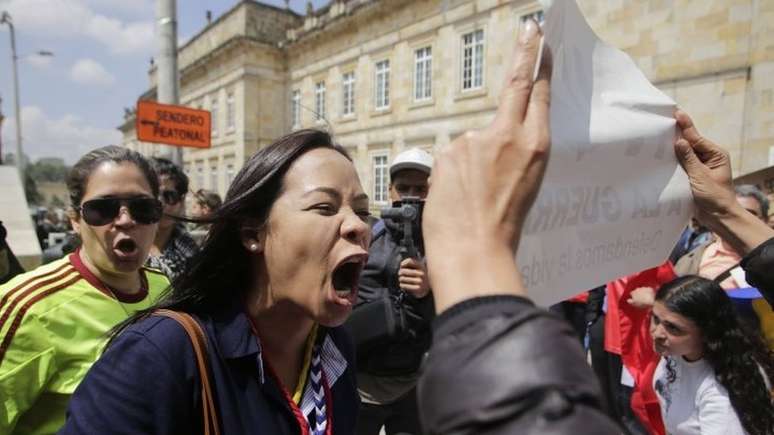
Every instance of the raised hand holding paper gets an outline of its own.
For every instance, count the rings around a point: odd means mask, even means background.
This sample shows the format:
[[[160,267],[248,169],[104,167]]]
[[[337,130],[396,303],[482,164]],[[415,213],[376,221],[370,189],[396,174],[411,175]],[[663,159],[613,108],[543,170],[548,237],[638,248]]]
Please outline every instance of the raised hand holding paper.
[[[586,22],[574,0],[557,0],[546,6],[545,42],[553,52],[553,73],[551,83],[551,156],[541,190],[524,226],[517,256],[517,263],[531,298],[540,304],[549,305],[611,280],[663,263],[692,212],[690,188],[685,174],[672,152],[675,138],[674,102],[651,84],[626,54],[601,42]]]

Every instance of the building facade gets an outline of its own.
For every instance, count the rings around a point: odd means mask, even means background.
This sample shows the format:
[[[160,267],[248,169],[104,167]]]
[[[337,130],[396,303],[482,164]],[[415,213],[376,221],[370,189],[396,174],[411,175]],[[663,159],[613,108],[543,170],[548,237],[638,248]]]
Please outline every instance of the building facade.
[[[298,128],[325,128],[334,133],[336,140],[349,150],[375,209],[387,203],[388,164],[400,150],[416,146],[433,152],[466,131],[482,127],[492,119],[505,71],[510,62],[516,36],[526,16],[543,19],[537,0],[334,0],[322,9],[302,16],[252,1],[242,1],[180,48],[181,103],[213,111],[213,147],[208,150],[186,150],[183,157],[194,188],[212,188],[222,193],[247,156],[276,137]],[[725,146],[732,155],[734,175],[743,175],[774,164],[774,0],[579,0],[579,5],[593,29],[604,40],[628,53],[653,83],[676,100],[692,116],[703,133]],[[135,142],[131,113],[123,127],[125,143],[150,154],[160,152],[155,146]],[[153,89],[144,96],[153,98]]]

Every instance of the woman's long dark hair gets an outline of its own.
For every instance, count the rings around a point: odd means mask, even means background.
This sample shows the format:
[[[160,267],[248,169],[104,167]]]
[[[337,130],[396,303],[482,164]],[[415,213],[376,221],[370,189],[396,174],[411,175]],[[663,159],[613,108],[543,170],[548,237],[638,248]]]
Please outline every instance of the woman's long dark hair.
[[[774,381],[774,353],[767,348],[759,334],[744,327],[737,316],[733,303],[726,293],[716,282],[697,276],[684,276],[676,279],[662,286],[657,293],[655,299],[661,302],[670,310],[694,322],[701,332],[704,352],[703,357],[713,369],[718,382],[727,389],[731,403],[745,430],[751,435],[767,435],[774,434],[774,406],[771,393],[767,388],[761,370],[765,373],[769,380]]]
[[[275,201],[282,191],[284,176],[293,162],[306,152],[318,148],[330,148],[351,160],[343,148],[333,143],[330,134],[317,130],[300,130],[287,135],[260,150],[250,158],[238,173],[230,186],[223,204],[209,216],[184,220],[211,225],[200,252],[190,259],[185,272],[178,276],[164,295],[153,307],[139,312],[115,328],[110,334],[113,338],[129,325],[145,317],[154,310],[162,308],[197,314],[212,313],[244,299],[246,292],[252,288],[253,273],[251,267],[254,256],[243,247],[241,234],[243,230],[257,232],[265,223]]]

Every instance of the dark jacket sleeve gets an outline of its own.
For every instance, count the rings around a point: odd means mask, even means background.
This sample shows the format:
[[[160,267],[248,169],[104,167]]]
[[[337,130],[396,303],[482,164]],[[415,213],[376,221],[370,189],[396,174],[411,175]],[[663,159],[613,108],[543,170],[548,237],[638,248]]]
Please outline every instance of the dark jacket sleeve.
[[[774,239],[773,237],[756,248],[743,258],[741,265],[746,273],[746,281],[759,290],[770,306],[774,307]]]
[[[388,270],[391,266],[389,263],[392,252],[386,236],[382,235],[373,241],[369,249],[369,255],[368,260],[360,276],[357,306],[379,299],[385,295],[389,294],[388,286],[389,274]]]
[[[149,433],[162,435],[201,433],[201,410],[195,406],[199,393],[194,386],[198,379],[192,347],[181,327],[174,328],[167,326],[158,330],[149,332],[131,328],[120,335],[92,367],[73,395],[68,407],[66,423],[59,434],[128,434]],[[152,318],[142,322],[173,322],[172,320]]]
[[[376,300],[390,293],[390,288],[399,288],[397,275],[401,262],[398,245],[387,230],[376,237],[369,248],[369,258],[360,276],[358,300],[358,305]],[[421,298],[415,298],[406,294],[405,302],[418,311],[423,318],[432,318],[434,314],[434,303],[431,295]]]
[[[536,308],[529,300],[513,296],[494,296],[471,299],[451,308],[435,320],[433,343],[418,386],[418,401],[425,434],[461,435],[528,434],[596,434],[619,434],[623,432],[601,411],[601,391],[570,326],[545,310]]]

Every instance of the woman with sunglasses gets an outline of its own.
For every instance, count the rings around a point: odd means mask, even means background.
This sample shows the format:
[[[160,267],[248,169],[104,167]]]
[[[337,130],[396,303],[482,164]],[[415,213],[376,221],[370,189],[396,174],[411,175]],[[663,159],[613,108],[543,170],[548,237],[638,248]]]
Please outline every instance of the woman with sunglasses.
[[[81,158],[72,169],[67,181],[71,206],[69,215],[73,228],[82,241],[81,247],[73,254],[16,277],[0,287],[0,434],[53,434],[64,422],[67,403],[73,392],[103,350],[108,331],[138,311],[152,305],[169,283],[163,274],[143,268],[161,213],[161,203],[157,200],[158,182],[155,172],[140,154],[121,147],[109,146],[92,151]]]
[[[159,192],[159,198],[163,205],[163,215],[158,224],[158,229],[152,245],[146,265],[164,272],[170,280],[174,280],[179,274],[183,273],[190,258],[199,251],[199,247],[179,219],[185,213],[185,200],[189,185],[188,177],[179,166],[164,158],[153,157],[149,160],[158,176]]]
[[[774,407],[771,382],[774,378],[774,354],[768,350],[760,336],[743,328],[736,314],[731,299],[716,282],[690,274],[667,283],[658,290],[652,308],[650,330],[656,352],[662,356],[655,373],[653,382],[660,404],[666,431],[673,435],[774,435]]]
[[[193,257],[187,272],[173,282],[173,291],[155,307],[193,314],[205,331],[212,389],[221,431],[226,434],[255,433],[268,434],[353,435],[359,401],[356,388],[351,341],[341,327],[357,299],[358,279],[367,259],[369,203],[350,158],[324,131],[301,130],[284,137],[257,152],[237,174],[221,207],[207,219],[213,224],[199,254]],[[204,434],[200,378],[191,341],[177,321],[148,312],[135,316],[112,342],[81,385],[70,403],[64,434],[123,433]]]

